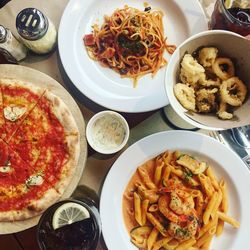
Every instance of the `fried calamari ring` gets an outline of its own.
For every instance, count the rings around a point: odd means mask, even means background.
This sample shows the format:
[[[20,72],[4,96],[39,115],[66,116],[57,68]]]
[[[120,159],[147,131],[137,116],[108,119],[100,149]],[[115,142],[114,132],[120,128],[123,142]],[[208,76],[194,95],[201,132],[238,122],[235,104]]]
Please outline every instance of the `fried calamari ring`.
[[[211,112],[216,109],[217,104],[216,103],[216,95],[214,95],[218,92],[218,88],[210,89],[205,89],[205,88],[198,90],[196,93],[196,105],[199,113],[207,113]]]
[[[218,53],[218,49],[214,47],[208,47],[201,49],[199,52],[198,60],[200,64],[204,66],[205,67],[211,67],[214,62],[216,58]]]
[[[212,68],[214,72],[220,79],[225,80],[226,80],[234,76],[235,74],[235,70],[233,62],[228,58],[216,58],[216,59],[212,65]]]
[[[218,77],[215,79],[207,79],[205,73],[199,80],[199,84],[205,87],[219,87],[221,84],[221,82],[219,78]]]
[[[183,107],[187,109],[187,110],[196,111],[195,108],[195,96],[194,89],[185,84],[181,83],[178,83],[174,85],[174,93],[176,97]]]
[[[218,117],[224,120],[229,120],[233,118],[233,114],[228,112],[227,111],[227,103],[222,101],[221,101],[219,105],[219,109],[217,113]]]
[[[233,77],[229,79],[224,81],[223,81],[220,87],[220,94],[223,101],[233,106],[241,106],[246,97],[247,92],[247,88],[245,84],[237,77]]]

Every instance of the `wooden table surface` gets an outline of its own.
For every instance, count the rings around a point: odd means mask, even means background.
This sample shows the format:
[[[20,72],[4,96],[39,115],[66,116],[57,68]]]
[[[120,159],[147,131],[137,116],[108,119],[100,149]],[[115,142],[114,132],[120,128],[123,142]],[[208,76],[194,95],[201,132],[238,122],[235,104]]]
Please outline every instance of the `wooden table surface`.
[[[34,227],[21,232],[5,235],[0,235],[0,250],[38,250],[39,248],[36,239],[36,232],[38,228]],[[68,89],[68,90],[74,98],[80,107],[85,106],[85,109],[92,110],[93,114],[102,110],[106,109],[94,103],[90,100],[84,96],[76,89]],[[120,113],[125,117],[129,124],[130,128],[134,127],[157,111],[151,111],[153,112],[139,113],[134,114],[128,113]],[[0,53],[0,64],[8,63]],[[4,6],[9,0],[0,0],[0,8]],[[92,155],[95,151],[88,147],[88,156]],[[104,245],[103,241],[101,245]],[[83,116],[84,118],[84,111]]]

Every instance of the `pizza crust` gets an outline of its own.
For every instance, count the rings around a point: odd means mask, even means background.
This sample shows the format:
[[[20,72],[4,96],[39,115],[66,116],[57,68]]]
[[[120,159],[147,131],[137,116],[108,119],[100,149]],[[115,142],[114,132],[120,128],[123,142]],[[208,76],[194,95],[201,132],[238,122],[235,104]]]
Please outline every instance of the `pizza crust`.
[[[22,87],[27,89],[40,97],[44,94],[46,89],[44,88],[38,87],[33,84],[29,82],[24,81],[12,78],[0,78],[0,84],[7,85],[8,85],[12,87]]]
[[[69,151],[69,156],[68,161],[64,164],[60,178],[60,179],[55,186],[55,189],[61,194],[63,194],[66,188],[67,188],[71,181],[75,172],[79,157],[80,153],[80,140],[79,131],[76,123],[69,109],[61,99],[47,90],[43,96],[51,103],[51,108],[53,113],[57,118],[60,122],[64,129],[65,135],[65,142]]]
[[[4,212],[0,212],[0,221],[17,221],[24,220],[30,218],[31,218],[40,214],[46,209],[53,204],[60,198],[60,194],[55,190],[51,188],[44,193],[42,197],[36,200],[31,200],[29,204],[24,208],[20,210],[12,210]]]

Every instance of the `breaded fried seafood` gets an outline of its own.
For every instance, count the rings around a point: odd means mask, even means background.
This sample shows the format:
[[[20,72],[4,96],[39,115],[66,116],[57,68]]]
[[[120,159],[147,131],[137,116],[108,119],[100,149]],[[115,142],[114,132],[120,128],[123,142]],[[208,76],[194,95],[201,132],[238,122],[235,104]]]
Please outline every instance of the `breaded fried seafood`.
[[[179,78],[181,82],[174,85],[174,94],[183,107],[188,110],[200,113],[213,113],[217,114],[218,118],[225,120],[233,119],[233,108],[243,105],[247,95],[247,87],[241,79],[235,75],[235,66],[230,58],[226,57],[221,57],[217,48],[213,47],[206,47],[199,50],[196,57],[194,57],[190,54],[185,54],[181,62],[181,66]]]

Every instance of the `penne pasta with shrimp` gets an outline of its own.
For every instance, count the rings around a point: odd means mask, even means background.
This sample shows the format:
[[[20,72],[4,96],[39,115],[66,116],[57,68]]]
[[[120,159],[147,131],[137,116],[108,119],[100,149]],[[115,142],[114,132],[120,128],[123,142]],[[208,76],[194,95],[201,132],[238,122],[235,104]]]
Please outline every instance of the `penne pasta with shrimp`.
[[[227,184],[224,179],[218,180],[213,171],[213,167],[203,161],[199,161],[191,155],[178,151],[167,151],[139,166],[130,181],[124,193],[123,208],[124,220],[131,237],[131,242],[140,249],[151,250],[164,250],[209,249],[214,236],[218,236],[223,232],[223,227],[228,226],[236,229],[240,226],[239,222],[227,214],[228,207]],[[130,200],[126,197],[134,197]],[[127,213],[132,210],[134,212]]]

